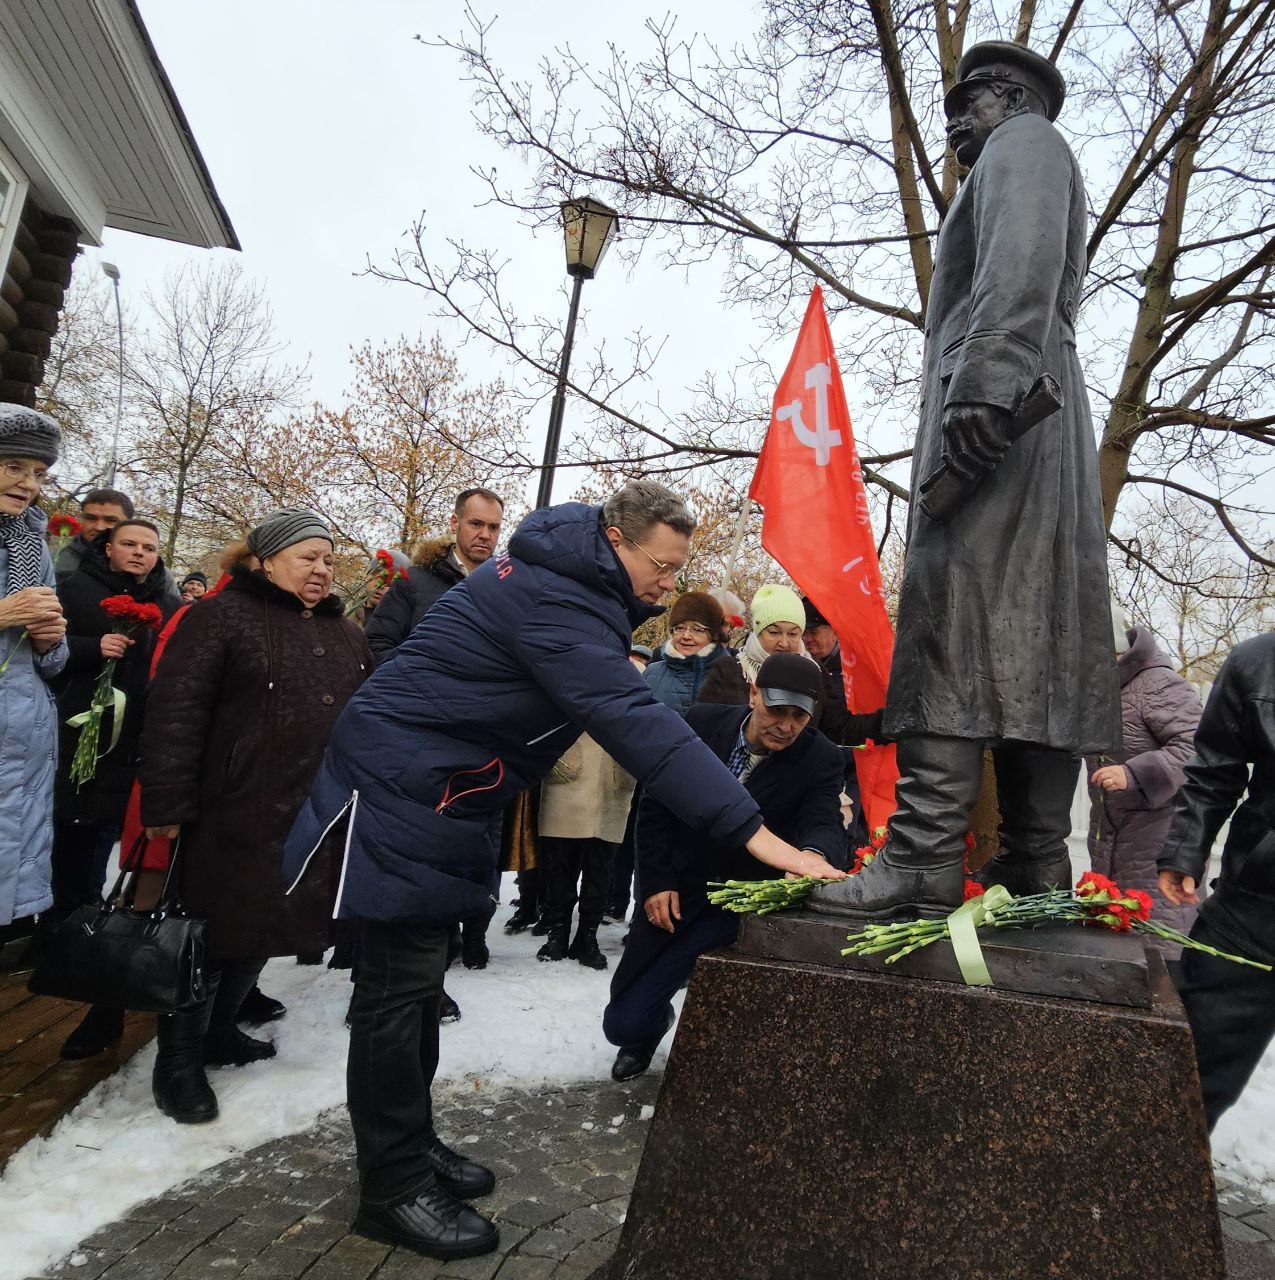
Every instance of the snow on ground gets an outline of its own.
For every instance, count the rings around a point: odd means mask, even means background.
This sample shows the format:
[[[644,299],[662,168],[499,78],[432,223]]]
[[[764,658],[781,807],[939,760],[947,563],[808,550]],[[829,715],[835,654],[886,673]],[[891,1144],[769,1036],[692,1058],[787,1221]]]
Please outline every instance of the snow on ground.
[[[158,1195],[202,1171],[263,1142],[308,1128],[320,1113],[343,1102],[346,1035],[343,1019],[350,992],[348,973],[275,960],[266,968],[261,987],[289,1006],[286,1019],[254,1033],[275,1039],[279,1052],[273,1061],[209,1072],[221,1106],[221,1117],[211,1125],[178,1126],[157,1112],[149,1092],[154,1046],[148,1046],[111,1078],[99,1084],[46,1138],[34,1140],[13,1156],[0,1180],[0,1280],[23,1280],[135,1204]],[[493,959],[487,971],[467,972],[457,964],[448,974],[446,988],[462,1007],[462,1021],[441,1028],[440,1081],[470,1081],[476,1091],[606,1078],[614,1053],[599,1031],[611,972],[593,972],[571,961],[546,966],[533,959],[541,939],[502,934],[509,907],[502,904],[488,937]],[[1273,1044],[1237,1106],[1221,1120],[1213,1140],[1218,1172],[1275,1201],[1275,1048]],[[613,969],[621,949],[622,929],[611,925],[599,934]]]
[[[97,1087],[45,1138],[33,1140],[13,1156],[0,1179],[0,1280],[23,1280],[140,1201],[159,1195],[209,1167],[263,1142],[308,1128],[320,1113],[343,1102],[347,1035],[343,1020],[351,989],[348,973],[275,959],[262,974],[261,989],[288,1005],[287,1018],[251,1033],[275,1039],[278,1057],[242,1068],[214,1069],[208,1073],[220,1103],[220,1118],[211,1124],[181,1127],[157,1112],[150,1091],[153,1043]],[[445,987],[462,1008],[462,1021],[441,1028],[440,1080],[471,1080],[475,1090],[607,1078],[615,1050],[603,1040],[600,1025],[611,973],[588,970],[573,961],[544,965],[533,958],[542,939],[502,933],[509,906],[501,905],[488,936],[493,960],[486,971],[468,972],[457,963],[448,974]],[[621,950],[622,928],[603,927],[599,938],[614,967]],[[445,1111],[439,1118],[444,1137],[461,1138],[447,1132]]]

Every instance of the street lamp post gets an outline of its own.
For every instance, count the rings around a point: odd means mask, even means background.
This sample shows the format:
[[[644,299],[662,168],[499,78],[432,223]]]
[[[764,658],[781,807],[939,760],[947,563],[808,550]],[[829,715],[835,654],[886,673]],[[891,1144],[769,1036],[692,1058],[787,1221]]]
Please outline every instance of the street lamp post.
[[[120,295],[120,273],[118,267],[111,262],[101,261],[101,268],[104,274],[112,280],[117,314],[118,356],[117,401],[115,420],[106,483],[107,488],[113,488],[115,484],[119,441],[122,417],[122,406],[124,382],[124,344]]]
[[[567,272],[574,280],[556,387],[553,399],[536,501],[536,508],[547,507],[550,503],[565,406],[566,385],[583,282],[593,277],[613,239],[618,225],[618,213],[599,202],[588,197],[562,202],[561,209],[565,243]]]

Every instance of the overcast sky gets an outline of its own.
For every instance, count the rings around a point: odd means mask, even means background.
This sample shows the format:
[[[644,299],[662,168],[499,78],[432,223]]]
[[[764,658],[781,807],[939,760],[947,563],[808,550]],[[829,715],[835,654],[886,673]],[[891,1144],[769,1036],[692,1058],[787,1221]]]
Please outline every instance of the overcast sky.
[[[465,12],[459,0],[220,0],[215,9],[183,0],[141,0],[142,14],[243,245],[242,263],[266,287],[282,337],[296,359],[310,359],[313,396],[335,402],[348,382],[350,344],[439,329],[426,293],[360,276],[368,257],[385,264],[415,218],[424,210],[432,243],[455,237],[501,249],[510,259],[509,286],[526,309],[565,315],[567,302],[561,238],[520,228],[508,210],[477,208],[485,193],[468,168],[509,162],[476,131],[469,114],[469,93],[455,56],[414,39],[460,32]],[[694,286],[659,272],[652,258],[631,272],[613,257],[585,289],[582,326],[589,337],[623,339],[639,322],[671,335],[662,365],[661,392],[676,401],[708,366],[732,367],[756,340],[746,317],[721,315],[714,290],[715,272],[704,272]],[[504,6],[491,38],[502,66],[531,78],[537,61],[566,40],[596,61],[606,58],[606,44],[645,51],[641,7],[521,5]],[[209,252],[108,230],[101,255],[119,264],[126,306],[174,264]],[[681,32],[702,31],[724,45],[753,31],[759,18],[754,6],[717,0],[686,0],[677,7]],[[473,343],[461,359],[481,375],[499,372]]]

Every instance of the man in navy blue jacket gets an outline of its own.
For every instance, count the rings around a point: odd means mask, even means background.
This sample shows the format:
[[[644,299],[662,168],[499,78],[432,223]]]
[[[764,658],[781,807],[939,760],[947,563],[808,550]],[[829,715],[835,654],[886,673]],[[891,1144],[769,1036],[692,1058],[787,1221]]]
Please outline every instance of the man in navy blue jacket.
[[[741,846],[778,870],[838,879],[840,874],[819,855],[794,848],[765,828],[755,800],[678,715],[659,704],[628,657],[632,630],[661,611],[657,604],[685,563],[694,521],[677,495],[650,480],[627,484],[601,508],[571,503],[534,512],[516,530],[507,553],[486,562],[442,597],[397,652],[356,692],[338,720],[319,774],[284,848],[284,874],[294,885],[307,875],[339,874],[335,915],[362,921],[359,971],[352,1005],[347,1091],[362,1184],[356,1230],[437,1258],[465,1257],[493,1250],[499,1239],[495,1226],[463,1202],[493,1189],[492,1172],[446,1148],[435,1132],[429,1093],[439,1056],[436,1017],[450,923],[489,908],[496,883],[501,813],[509,798],[541,781],[583,730],[656,798],[711,840]]]
[[[647,1069],[658,1045],[673,1022],[672,996],[687,981],[698,955],[736,941],[740,917],[707,903],[707,882],[764,879],[775,874],[738,842],[709,840],[656,797],[644,793],[637,815],[636,844],[645,901],[634,916],[603,1019],[604,1035],[620,1049],[611,1074],[618,1081],[633,1078]],[[802,654],[773,654],[762,664],[747,707],[697,703],[687,713],[687,724],[744,785],[757,804],[767,827],[796,846],[827,858],[840,856],[846,837],[840,812],[843,766],[840,750],[809,724],[823,685],[822,671],[812,659]]]

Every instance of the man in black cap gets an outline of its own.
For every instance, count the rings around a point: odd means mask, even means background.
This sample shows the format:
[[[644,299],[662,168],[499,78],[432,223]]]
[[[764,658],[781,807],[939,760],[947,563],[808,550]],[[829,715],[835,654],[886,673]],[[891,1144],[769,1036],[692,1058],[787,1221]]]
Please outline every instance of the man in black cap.
[[[1002,818],[999,851],[983,878],[1026,894],[1071,882],[1066,841],[1081,755],[1106,752],[1120,743],[1120,715],[1109,622],[1106,545],[1093,433],[1073,329],[1086,261],[1086,200],[1078,163],[1052,123],[1063,103],[1066,86],[1053,64],[1023,46],[987,41],[964,54],[945,102],[950,146],[968,174],[943,220],[927,302],[921,419],[915,443],[908,541],[883,732],[899,746],[898,806],[885,850],[862,874],[812,894],[811,906],[860,921],[918,914],[941,916],[962,904],[964,839],[978,789],[985,747],[993,750]],[[1032,388],[1047,374],[1061,389],[1062,406],[1020,435],[1016,416]],[[957,504],[926,510],[925,484],[943,465],[960,486]]]
[[[673,1021],[672,996],[686,982],[700,953],[733,943],[738,933],[739,917],[707,903],[708,881],[773,879],[775,870],[754,859],[744,847],[713,843],[648,793],[643,793],[638,812],[636,842],[644,902],[634,914],[603,1021],[605,1038],[620,1048],[611,1074],[618,1081],[643,1073]],[[839,804],[843,769],[841,752],[809,724],[823,685],[819,666],[803,654],[776,653],[762,664],[747,707],[700,703],[690,707],[685,720],[754,796],[766,825],[794,845],[839,863],[846,845]]]

